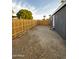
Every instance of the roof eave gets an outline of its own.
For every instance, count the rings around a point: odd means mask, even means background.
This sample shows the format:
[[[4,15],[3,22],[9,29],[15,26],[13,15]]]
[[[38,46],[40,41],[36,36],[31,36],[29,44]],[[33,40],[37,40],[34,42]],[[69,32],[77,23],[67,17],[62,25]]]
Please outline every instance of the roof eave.
[[[65,3],[62,4],[56,9],[52,15],[53,15],[57,12],[63,7],[67,4]]]

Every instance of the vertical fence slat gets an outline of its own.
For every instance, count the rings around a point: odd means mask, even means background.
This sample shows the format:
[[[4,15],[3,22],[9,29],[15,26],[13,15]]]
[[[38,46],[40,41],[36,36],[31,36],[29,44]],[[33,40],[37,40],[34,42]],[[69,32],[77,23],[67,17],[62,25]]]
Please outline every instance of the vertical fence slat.
[[[32,28],[36,26],[37,25],[46,25],[47,27],[48,23],[48,20],[29,20],[17,19],[13,19],[12,22],[12,38],[15,38],[19,36],[19,34],[22,34]]]

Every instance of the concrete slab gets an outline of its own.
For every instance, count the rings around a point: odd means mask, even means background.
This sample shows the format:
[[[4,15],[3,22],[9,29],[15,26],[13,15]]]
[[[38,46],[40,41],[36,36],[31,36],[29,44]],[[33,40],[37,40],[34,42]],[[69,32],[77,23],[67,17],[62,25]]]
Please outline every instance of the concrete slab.
[[[66,59],[66,49],[64,41],[60,36],[61,35],[58,35],[55,31],[51,31],[47,26],[38,26],[36,27],[31,30],[30,30],[23,35],[22,37],[18,38],[17,37],[14,41],[13,39],[13,44],[12,42],[13,45],[12,47],[13,51],[12,49],[13,54],[12,52],[13,56],[13,59]]]

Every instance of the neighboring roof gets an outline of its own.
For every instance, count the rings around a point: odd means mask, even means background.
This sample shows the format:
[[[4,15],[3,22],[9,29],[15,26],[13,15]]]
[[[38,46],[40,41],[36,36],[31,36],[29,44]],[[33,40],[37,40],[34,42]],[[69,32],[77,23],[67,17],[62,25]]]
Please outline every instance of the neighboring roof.
[[[16,12],[15,14],[14,10],[12,10],[12,16],[16,16]]]
[[[64,6],[67,4],[65,2],[59,6],[55,11],[53,14],[53,15],[57,12]]]
[[[16,16],[16,14],[12,14],[12,16]]]

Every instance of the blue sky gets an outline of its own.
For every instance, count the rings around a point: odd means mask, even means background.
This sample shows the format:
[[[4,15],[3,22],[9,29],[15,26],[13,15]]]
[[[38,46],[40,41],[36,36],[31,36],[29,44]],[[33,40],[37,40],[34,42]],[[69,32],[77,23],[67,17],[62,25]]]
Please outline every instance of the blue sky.
[[[52,15],[54,11],[58,6],[59,4],[59,0],[12,0],[12,7],[16,14],[20,9],[27,9],[31,11],[32,11],[33,17],[35,19],[43,19],[44,14],[45,15],[47,19],[51,13]]]

